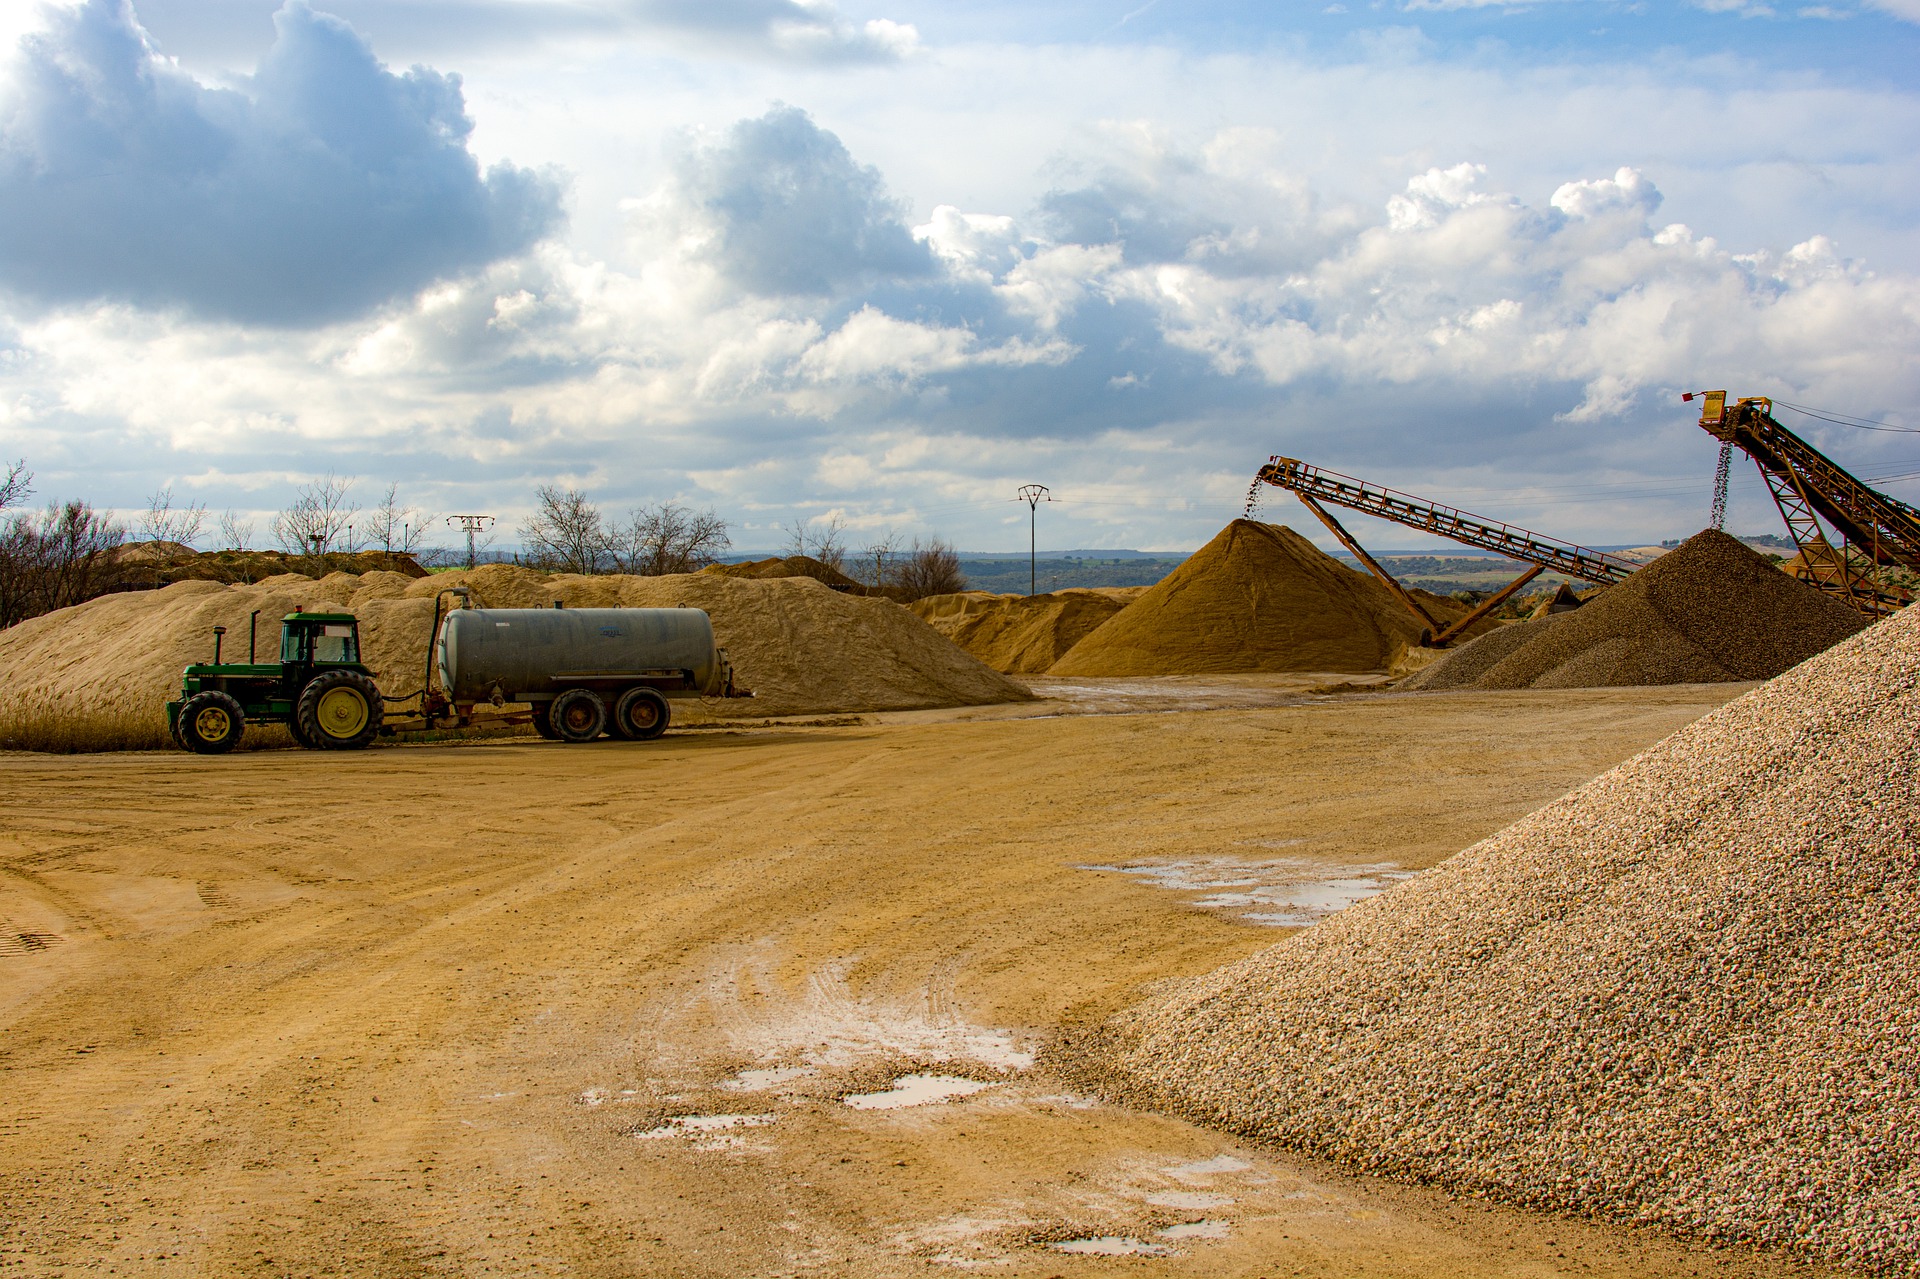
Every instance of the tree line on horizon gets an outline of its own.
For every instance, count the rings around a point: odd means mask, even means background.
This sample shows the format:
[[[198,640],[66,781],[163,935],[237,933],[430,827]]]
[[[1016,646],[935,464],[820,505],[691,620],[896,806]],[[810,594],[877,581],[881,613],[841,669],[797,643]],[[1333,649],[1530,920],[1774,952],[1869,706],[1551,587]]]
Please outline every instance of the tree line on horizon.
[[[254,555],[255,525],[231,509],[214,518],[204,503],[176,504],[170,485],[150,496],[145,510],[130,523],[83,500],[51,501],[41,510],[25,509],[35,479],[22,458],[0,472],[0,628],[110,593],[165,585],[165,569],[202,554],[196,545],[211,532],[220,552]],[[732,546],[728,522],[712,509],[696,510],[672,501],[634,507],[625,518],[610,517],[578,490],[542,485],[535,510],[519,527],[523,548],[512,561],[548,572],[655,576],[696,571],[714,563]],[[325,572],[331,557],[372,552],[411,558],[430,570],[473,560],[431,540],[443,517],[402,502],[397,484],[389,484],[377,504],[363,509],[352,497],[355,478],[329,474],[299,487],[293,501],[273,516],[268,531],[282,554]],[[817,575],[830,582],[850,581],[903,602],[967,588],[956,553],[942,538],[907,543],[891,530],[856,551],[847,544],[844,522],[836,515],[814,523],[798,519],[786,530],[785,552],[820,565]],[[494,535],[484,532],[470,544],[474,558],[490,548]],[[127,555],[130,545],[152,548],[144,557]]]

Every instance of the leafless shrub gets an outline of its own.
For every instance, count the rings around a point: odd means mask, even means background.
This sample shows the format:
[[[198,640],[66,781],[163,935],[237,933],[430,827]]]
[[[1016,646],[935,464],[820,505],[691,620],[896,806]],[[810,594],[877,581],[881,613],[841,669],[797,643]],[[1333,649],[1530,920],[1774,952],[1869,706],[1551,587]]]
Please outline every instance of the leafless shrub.
[[[438,524],[439,516],[399,502],[397,484],[389,484],[380,503],[371,510],[363,526],[367,545],[378,548],[390,555],[396,554],[424,556],[430,551],[426,541],[428,529]]]
[[[845,540],[845,526],[843,518],[836,511],[822,520],[810,522],[796,518],[787,533],[786,553],[790,556],[803,556],[812,558],[839,574],[845,574],[847,551]]]
[[[650,576],[692,572],[712,563],[731,544],[727,523],[711,509],[697,512],[675,503],[643,506],[632,511],[630,522],[619,531],[619,564],[625,572]]]
[[[4,477],[0,477],[0,511],[15,506],[32,494],[33,474],[27,470],[23,458],[7,466]]]
[[[147,511],[140,517],[140,528],[144,541],[177,544],[191,548],[203,530],[207,515],[204,503],[175,507],[170,484],[148,498]]]
[[[0,626],[10,626],[29,617],[83,602],[117,588],[124,573],[114,553],[125,540],[125,529],[112,518],[79,501],[50,504],[40,515],[16,514],[0,530]]]
[[[967,590],[967,582],[954,549],[942,539],[936,537],[923,544],[917,537],[897,569],[895,583],[903,592],[908,602],[934,595],[955,593]]]
[[[542,486],[537,491],[539,507],[522,525],[520,531],[529,563],[549,571],[582,574],[597,574],[617,560],[613,536],[602,513],[579,490]]]
[[[252,538],[255,527],[252,521],[242,519],[236,511],[229,509],[221,515],[219,522],[219,539],[222,549],[242,551],[249,549],[248,544]]]
[[[325,477],[300,487],[294,502],[275,516],[271,531],[282,549],[291,554],[319,557],[331,552],[355,550],[351,521],[360,508],[349,499],[354,477],[339,477],[330,472]]]
[[[859,552],[860,575],[865,578],[864,584],[872,588],[881,589],[895,584],[900,554],[901,535],[890,528],[882,535],[878,536]]]

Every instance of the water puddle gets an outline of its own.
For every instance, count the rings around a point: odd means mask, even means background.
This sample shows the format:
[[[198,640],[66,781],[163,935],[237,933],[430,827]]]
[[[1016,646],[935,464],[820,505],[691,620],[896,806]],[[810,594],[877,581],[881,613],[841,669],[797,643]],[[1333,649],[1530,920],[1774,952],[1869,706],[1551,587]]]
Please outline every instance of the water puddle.
[[[1216,1240],[1228,1238],[1230,1231],[1230,1223],[1225,1221],[1203,1220],[1197,1222],[1181,1223],[1155,1231],[1157,1237],[1171,1240],[1188,1239],[1203,1239]]]
[[[770,1114],[717,1114],[678,1116],[655,1128],[633,1134],[635,1138],[644,1140],[700,1136],[737,1128],[761,1127],[774,1123],[777,1116]]]
[[[1086,865],[1078,868],[1130,875],[1162,888],[1198,895],[1191,903],[1196,907],[1231,914],[1249,923],[1274,927],[1306,927],[1418,873],[1390,863],[1338,866],[1307,858],[1275,858],[1258,861],[1222,856],[1122,865]]]
[[[1249,1161],[1230,1155],[1222,1155],[1206,1160],[1186,1163],[1166,1169],[1170,1175],[1183,1179],[1237,1173],[1249,1171],[1254,1167]]]
[[[1064,1253],[1109,1256],[1169,1256],[1174,1250],[1164,1245],[1152,1243],[1128,1236],[1108,1235],[1052,1243],[1051,1248]]]
[[[875,1093],[850,1095],[844,1098],[844,1103],[852,1108],[872,1110],[892,1109],[941,1103],[995,1086],[992,1081],[979,1081],[957,1076],[913,1074],[896,1079],[888,1091]]]
[[[784,1067],[744,1070],[729,1078],[719,1082],[716,1087],[724,1091],[753,1092],[766,1091],[797,1080],[814,1076],[818,1073],[815,1068],[807,1066]]]

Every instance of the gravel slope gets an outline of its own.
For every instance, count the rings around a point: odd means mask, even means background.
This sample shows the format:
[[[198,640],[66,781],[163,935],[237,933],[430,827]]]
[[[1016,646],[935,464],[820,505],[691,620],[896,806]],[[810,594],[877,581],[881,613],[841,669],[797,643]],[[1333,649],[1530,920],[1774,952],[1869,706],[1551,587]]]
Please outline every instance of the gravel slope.
[[[1233,1130],[1373,1171],[1572,1212],[1652,1223],[1714,1239],[1755,1241],[1871,1270],[1920,1276],[1920,677],[1920,609],[1909,609],[1781,676],[1421,876],[1258,955],[1183,986],[1112,1024],[1081,1048],[1109,1089]]]
[[[1852,609],[1785,574],[1737,540],[1717,530],[1705,530],[1624,581],[1606,589],[1580,609],[1517,624],[1484,636],[1422,671],[1409,688],[1562,688],[1734,681],[1771,678],[1860,630],[1866,620]]]

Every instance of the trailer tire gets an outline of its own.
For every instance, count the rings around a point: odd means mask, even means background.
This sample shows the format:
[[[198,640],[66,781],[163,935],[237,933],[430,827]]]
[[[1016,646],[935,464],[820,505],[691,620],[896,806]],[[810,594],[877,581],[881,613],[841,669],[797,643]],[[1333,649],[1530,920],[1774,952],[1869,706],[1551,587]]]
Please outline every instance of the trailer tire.
[[[615,736],[631,741],[653,740],[665,732],[670,719],[670,708],[667,699],[653,687],[639,686],[628,689],[620,696],[613,709],[610,727]]]
[[[532,725],[540,738],[547,740],[559,740],[559,734],[554,730],[550,717],[553,701],[533,703],[531,717]]]
[[[383,721],[382,699],[374,682],[366,676],[348,669],[323,672],[303,688],[298,699],[295,716],[299,731],[318,749],[361,749],[369,746],[378,734]]]
[[[189,697],[182,706],[176,724],[176,737],[186,749],[199,754],[219,754],[229,752],[242,738],[245,722],[244,712],[238,701],[224,691],[208,690]]]
[[[608,715],[606,703],[590,689],[574,688],[565,690],[554,699],[549,712],[549,722],[559,740],[571,743],[583,743],[595,740],[606,730]]]

